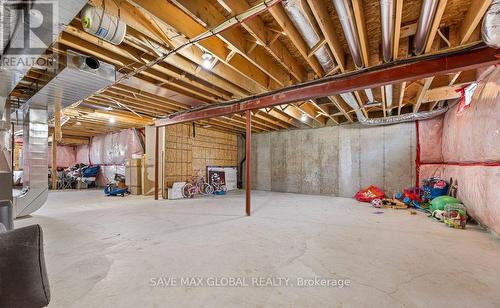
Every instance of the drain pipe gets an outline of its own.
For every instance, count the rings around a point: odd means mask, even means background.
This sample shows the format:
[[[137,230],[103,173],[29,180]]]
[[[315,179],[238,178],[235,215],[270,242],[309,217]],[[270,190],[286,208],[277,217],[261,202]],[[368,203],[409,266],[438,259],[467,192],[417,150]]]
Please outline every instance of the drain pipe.
[[[423,0],[420,15],[414,40],[414,54],[418,55],[422,54],[425,48],[436,11],[438,2],[438,0]]]

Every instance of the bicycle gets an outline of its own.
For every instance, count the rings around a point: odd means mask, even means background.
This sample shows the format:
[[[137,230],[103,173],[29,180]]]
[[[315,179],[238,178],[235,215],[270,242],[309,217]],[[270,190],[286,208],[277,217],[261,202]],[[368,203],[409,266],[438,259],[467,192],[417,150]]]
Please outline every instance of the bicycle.
[[[218,173],[213,173],[210,178],[211,185],[213,186],[215,192],[227,192],[227,188],[226,186],[220,177]]]
[[[205,195],[209,195],[213,194],[214,190],[214,187],[205,181],[205,179],[202,175],[201,177],[194,176],[191,178],[191,182],[186,183],[183,187],[182,190],[182,194],[184,198],[193,198],[195,195],[200,194]]]

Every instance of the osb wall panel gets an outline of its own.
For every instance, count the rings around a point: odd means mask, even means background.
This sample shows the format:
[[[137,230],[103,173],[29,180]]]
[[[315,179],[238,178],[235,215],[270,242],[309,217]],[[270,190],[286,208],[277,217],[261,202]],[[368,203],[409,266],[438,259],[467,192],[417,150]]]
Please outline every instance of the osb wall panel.
[[[237,135],[214,131],[207,129],[196,127],[193,135],[193,127],[190,125],[174,125],[166,128],[164,157],[165,161],[165,181],[167,186],[171,186],[173,182],[189,180],[194,175],[201,175],[206,176],[206,167],[210,165],[221,166],[237,166]]]

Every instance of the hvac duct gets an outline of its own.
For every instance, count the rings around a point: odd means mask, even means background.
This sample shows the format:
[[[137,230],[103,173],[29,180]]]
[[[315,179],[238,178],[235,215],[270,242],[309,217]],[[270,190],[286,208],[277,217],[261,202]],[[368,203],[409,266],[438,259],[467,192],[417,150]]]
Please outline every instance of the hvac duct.
[[[358,105],[356,99],[352,93],[344,93],[340,95],[343,99],[355,112],[358,120],[360,124],[372,126],[387,125],[412,121],[429,119],[445,113],[456,104],[456,102],[446,107],[431,111],[427,112],[415,113],[401,115],[397,116],[393,116],[381,118],[375,118],[371,119],[365,117]]]
[[[417,25],[417,29],[414,40],[414,54],[419,55],[424,51],[434,18],[437,8],[438,0],[423,0],[419,20]]]
[[[301,34],[309,48],[313,48],[317,44],[320,42],[320,37],[316,32],[311,22],[305,14],[305,13],[308,8],[304,8],[302,1],[298,0],[289,0],[283,3],[286,12],[291,20]],[[327,47],[324,45],[317,50],[314,54],[325,72],[329,72],[333,69],[335,64],[333,59],[329,52]]]
[[[342,27],[351,54],[353,58],[354,63],[357,68],[363,68],[363,63],[358,34],[356,26],[354,22],[353,14],[347,0],[333,0],[334,5]]]
[[[0,64],[0,153],[0,160],[10,161],[11,152],[9,148],[11,131],[9,127],[7,99],[12,91],[44,52],[44,48],[31,48],[30,44],[26,47],[24,37],[25,25],[22,15],[16,13],[8,4],[12,4],[16,6],[25,6],[29,11],[30,18],[38,18],[48,16],[52,22],[42,22],[37,30],[51,35],[44,42],[48,46],[55,41],[64,28],[69,24],[87,2],[86,0],[67,0],[63,1],[51,0],[15,1],[0,0],[0,25],[3,33],[0,43],[2,51],[2,60]],[[9,203],[9,217],[5,217],[5,211],[0,212],[0,221],[10,221],[8,225],[12,226],[12,205],[12,181],[2,181],[3,188],[0,192],[0,201]],[[12,176],[11,165],[0,164],[0,174]]]
[[[381,0],[380,3],[381,15],[380,13],[381,19],[382,43],[383,58],[384,62],[390,62],[393,57],[393,51],[394,29],[394,0]]]
[[[417,121],[430,119],[443,114],[447,112],[450,108],[454,106],[454,104],[450,105],[450,106],[431,111],[425,112],[405,114],[396,116],[392,116],[383,118],[375,118],[371,119],[363,118],[363,120],[359,120],[360,124],[370,126],[375,126],[388,125],[407,122]]]
[[[494,0],[490,6],[484,17],[482,27],[482,37],[485,43],[489,46],[493,48],[500,48],[500,0]]]
[[[3,54],[5,49],[10,41],[11,35],[14,31],[18,19],[18,15],[16,10],[12,9],[12,7],[8,5],[9,1],[5,0],[0,0],[0,24],[4,32],[0,36],[0,54],[4,55]]]
[[[122,43],[126,33],[126,24],[117,17],[105,13],[103,8],[86,5],[82,11],[80,16],[83,28],[85,31],[113,44],[118,45]]]
[[[14,216],[18,217],[27,215],[39,209],[46,201],[48,190],[48,175],[47,171],[48,161],[47,155],[48,151],[48,128],[47,119],[53,115],[54,103],[58,101],[63,109],[89,96],[116,81],[115,68],[111,65],[101,62],[94,58],[90,58],[73,52],[68,51],[66,66],[60,73],[28,100],[24,107],[23,158],[23,189],[21,194],[14,197]]]

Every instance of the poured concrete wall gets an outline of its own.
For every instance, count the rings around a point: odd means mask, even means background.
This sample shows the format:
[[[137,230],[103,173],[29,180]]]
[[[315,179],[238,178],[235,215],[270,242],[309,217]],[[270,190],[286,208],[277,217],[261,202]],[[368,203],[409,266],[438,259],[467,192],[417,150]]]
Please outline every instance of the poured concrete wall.
[[[252,189],[311,194],[321,194],[351,197],[361,188],[371,185],[376,185],[391,193],[414,184],[415,172],[415,123],[406,123],[397,125],[378,127],[364,127],[356,125],[328,127],[316,129],[296,130],[254,134],[252,140]]]

